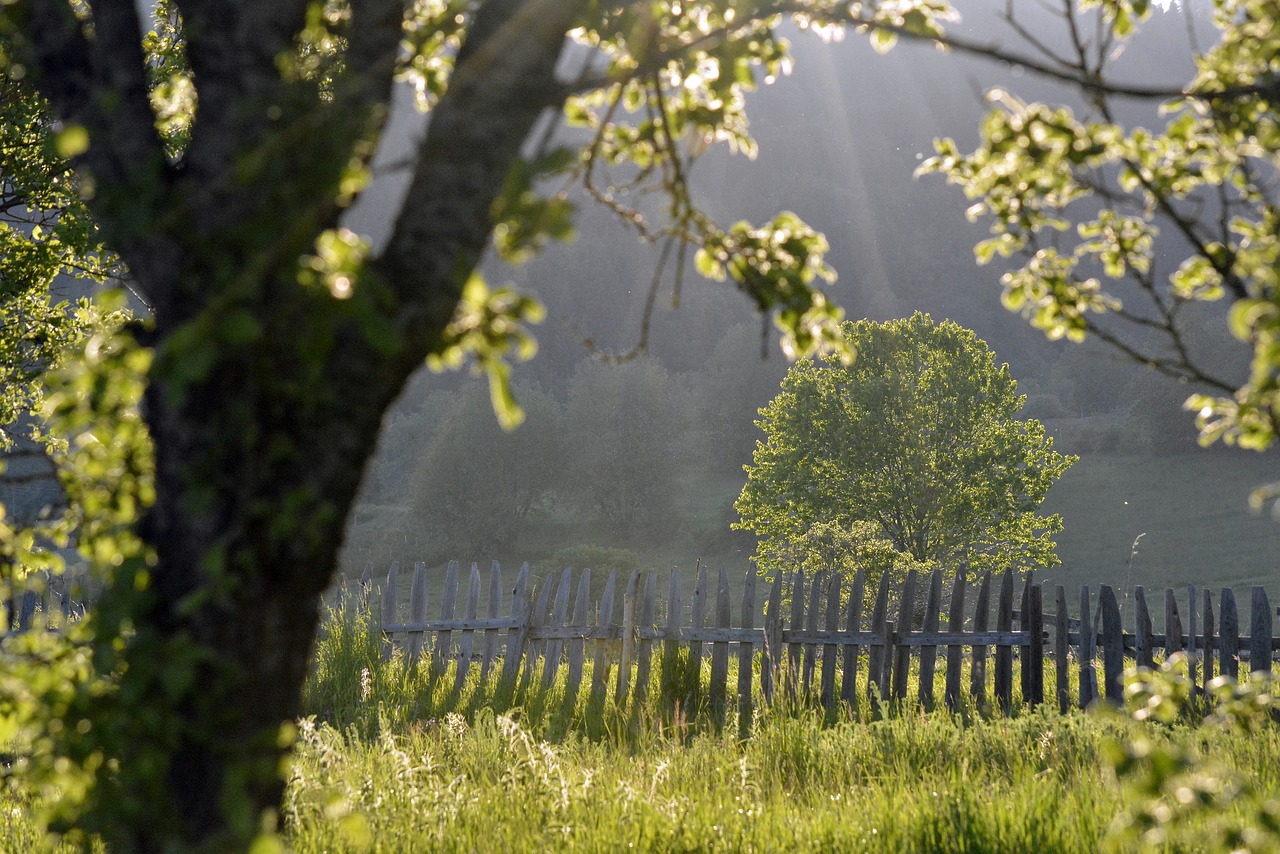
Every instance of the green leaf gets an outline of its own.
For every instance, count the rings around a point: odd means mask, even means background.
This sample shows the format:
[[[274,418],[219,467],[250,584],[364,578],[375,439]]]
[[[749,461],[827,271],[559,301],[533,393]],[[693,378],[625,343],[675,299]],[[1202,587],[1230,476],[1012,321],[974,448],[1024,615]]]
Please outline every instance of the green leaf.
[[[54,134],[53,139],[54,149],[60,158],[69,159],[77,156],[87,151],[90,145],[90,137],[86,128],[77,124],[68,124]]]
[[[871,45],[876,52],[883,55],[889,52],[896,44],[898,40],[897,34],[891,31],[880,28],[875,28],[872,32],[870,38]]]

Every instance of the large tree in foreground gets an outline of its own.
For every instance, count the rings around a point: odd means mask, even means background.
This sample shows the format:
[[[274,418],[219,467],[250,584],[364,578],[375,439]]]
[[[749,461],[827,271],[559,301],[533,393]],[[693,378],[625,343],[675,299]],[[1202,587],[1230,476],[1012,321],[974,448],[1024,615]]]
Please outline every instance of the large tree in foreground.
[[[566,233],[571,206],[565,195],[539,196],[537,177],[559,172],[681,262],[690,243],[780,324],[786,347],[802,353],[836,337],[837,312],[812,285],[826,275],[823,240],[795,217],[722,228],[696,208],[686,179],[696,153],[718,140],[749,151],[742,96],[756,74],[777,74],[786,59],[776,13],[730,4],[619,4],[564,0],[465,0],[232,3],[215,0],[163,3],[150,31],[132,0],[6,0],[0,7],[0,65],[6,84],[42,97],[54,120],[56,146],[76,169],[78,195],[152,313],[130,339],[105,332],[84,350],[86,371],[63,409],[82,430],[70,451],[92,456],[86,471],[115,487],[95,491],[81,508],[104,524],[81,526],[81,542],[110,572],[110,588],[94,613],[92,656],[50,652],[80,677],[71,685],[34,677],[17,690],[44,694],[0,703],[4,736],[18,713],[42,704],[53,720],[29,729],[25,762],[61,788],[61,818],[107,839],[117,850],[240,849],[275,825],[290,723],[296,717],[321,594],[332,578],[343,526],[385,412],[415,369],[428,357],[449,365],[471,354],[489,371],[499,412],[514,421],[503,358],[526,346],[519,324],[536,313],[527,299],[485,285],[475,270],[487,246],[516,261]],[[414,83],[430,121],[410,160],[407,194],[388,241],[376,251],[341,226],[342,213],[362,189],[398,77]],[[561,111],[589,131],[573,150],[557,147],[555,115]],[[116,436],[89,422],[80,404],[115,414]],[[569,41],[577,46],[570,76],[557,72]]]
[[[1006,365],[996,366],[992,350],[977,335],[950,321],[935,325],[927,315],[917,314],[906,320],[844,324],[845,337],[857,354],[851,365],[835,357],[802,360],[790,369],[776,398],[762,410],[759,424],[767,438],[757,446],[745,486],[735,506],[742,519],[734,526],[753,530],[760,538],[755,560],[762,571],[790,568],[818,528],[851,531],[870,522],[874,533],[916,563],[930,562],[951,569],[1023,569],[1057,565],[1051,534],[1061,529],[1061,518],[1035,512],[1053,483],[1074,460],[1052,450],[1053,443],[1038,420],[1016,418],[1024,401]]]

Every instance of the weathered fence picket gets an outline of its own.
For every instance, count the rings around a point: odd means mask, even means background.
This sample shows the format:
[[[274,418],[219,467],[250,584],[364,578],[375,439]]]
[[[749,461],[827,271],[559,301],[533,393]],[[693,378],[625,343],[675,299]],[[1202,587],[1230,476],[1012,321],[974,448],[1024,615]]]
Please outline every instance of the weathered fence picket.
[[[1198,672],[1199,654],[1197,640],[1197,612],[1196,589],[1194,585],[1188,585],[1188,592],[1187,660],[1189,681],[1194,690],[1198,683]]]
[[[744,737],[749,733],[752,717],[752,678],[755,645],[750,642],[739,643],[737,694],[738,694],[739,736]],[[741,628],[749,629],[754,626],[756,613],[755,604],[756,573],[746,573],[741,606]],[[762,683],[768,669],[767,658],[762,656],[761,670],[762,674]]]
[[[829,640],[822,648],[822,664],[820,690],[820,702],[826,709],[833,709],[835,705],[836,667],[839,647],[835,641],[839,632],[840,604],[840,577],[833,573],[825,585],[826,598],[825,617],[825,630]]]
[[[1271,671],[1272,623],[1272,615],[1265,589],[1256,585],[1252,591],[1251,608],[1250,647],[1250,672]]]
[[[799,570],[793,575],[790,605],[790,626],[792,637],[798,637],[804,633],[805,586],[805,575],[803,570]],[[796,641],[788,644],[786,676],[784,678],[788,698],[792,700],[796,699],[796,690],[799,679],[802,653],[802,645]]]
[[[1139,585],[1134,587],[1135,617],[1135,640],[1136,660],[1139,666],[1151,668],[1153,664],[1153,637],[1152,624],[1145,596],[1144,586]]]
[[[690,608],[691,614],[691,629],[696,631],[705,627],[705,609],[707,582],[707,570],[699,563],[696,570],[694,590]],[[683,684],[698,685],[697,674],[701,671],[702,653],[702,641],[692,638],[687,645],[689,649],[686,680]],[[673,584],[671,590],[670,627],[678,632],[680,625],[680,610],[678,606],[680,594],[676,581],[679,577],[679,571],[676,567],[672,573]],[[697,707],[697,691],[695,686],[693,693],[684,698],[684,705],[686,709]],[[675,654],[680,644],[676,638],[670,651],[672,661],[676,661]]]
[[[1079,679],[1079,701],[1082,706],[1086,707],[1099,699],[1098,686],[1095,661],[1096,655],[1096,621],[1091,619],[1091,599],[1087,586],[1080,589],[1080,623],[1079,660],[1080,664]]]
[[[1032,576],[1029,572],[1023,579],[1019,601],[1018,611],[1015,615],[1018,630],[1025,633],[1025,640],[1018,646],[1019,676],[1019,683],[1020,695],[1023,701],[1029,703],[1032,695],[1032,682],[1033,674],[1031,668],[1027,666],[1031,659],[1031,650],[1028,617],[1030,613],[1031,603],[1030,599],[1033,583]]]
[[[947,708],[954,711],[959,708],[961,697],[963,646],[957,642],[947,646],[944,700]],[[963,631],[966,577],[966,572],[962,569],[956,573],[951,594],[951,605],[948,617],[948,632],[957,633]]]
[[[892,697],[896,700],[905,700],[907,693],[907,681],[910,659],[910,647],[904,644],[897,644],[910,632],[914,615],[914,606],[916,599],[916,570],[909,570],[903,585],[898,608],[899,612],[896,628],[890,648],[893,652],[893,675],[890,689]]]
[[[615,698],[619,706],[625,705],[628,692],[634,646],[635,624],[635,602],[640,571],[633,572],[624,595],[622,639],[617,686]]]
[[[1024,611],[1025,624],[1023,628],[1029,638],[1028,655],[1022,662],[1022,670],[1029,673],[1028,686],[1023,696],[1024,701],[1034,707],[1044,703],[1044,670],[1045,652],[1043,643],[1044,633],[1044,618],[1042,594],[1042,586],[1038,584],[1030,584],[1028,590],[1029,608]]]
[[[652,656],[652,635],[646,633],[640,636],[637,655],[637,671],[635,687],[635,698],[638,703],[643,703],[648,694]],[[638,615],[637,627],[647,627],[653,625],[656,617],[656,594],[657,578],[656,569],[648,571]]]
[[[1203,689],[1207,690],[1209,684],[1214,677],[1215,627],[1211,591],[1206,587],[1204,594],[1203,614],[1204,618],[1203,655]]]
[[[782,662],[782,647],[781,594],[783,581],[782,574],[778,572],[770,589],[765,619],[765,646],[762,667],[762,693],[766,702],[772,702],[777,683],[780,677]]]
[[[512,626],[508,629],[506,656],[503,663],[503,680],[515,681],[524,655],[532,615],[527,590],[529,567],[526,562],[521,569],[514,589],[511,613]]]
[[[887,609],[889,583],[890,579],[887,573],[882,575],[873,610],[871,626],[872,644],[869,657],[867,693],[870,700],[874,703],[889,700],[888,681],[888,664],[889,658],[887,642],[888,634]]]
[[[987,647],[986,643],[976,643],[972,649],[971,680],[971,698],[980,709],[986,705],[986,669]],[[991,574],[987,571],[981,581],[975,607],[974,626],[974,634],[985,634],[988,622]]]
[[[995,696],[1000,708],[1007,714],[1012,708],[1012,645],[996,645]],[[1002,578],[997,606],[997,631],[1003,633],[1011,632],[1013,627],[1012,599],[1014,578],[1011,571],[1006,571]]]
[[[729,651],[729,644],[727,636],[724,640],[716,639],[712,645],[709,693],[711,714],[717,727],[723,726],[725,715],[725,699],[728,673]],[[730,597],[727,574],[723,568],[718,571],[715,616],[715,627],[728,631],[731,627]]]
[[[857,708],[857,691],[856,687],[860,652],[863,647],[857,643],[845,644],[842,671],[841,699],[852,709]],[[863,569],[858,569],[849,596],[845,620],[845,630],[851,636],[856,636],[860,630],[865,588],[865,578]]]
[[[572,626],[583,634],[579,637],[575,637],[567,640],[569,667],[566,694],[566,699],[576,697],[581,683],[586,646],[585,636],[589,629],[590,589],[591,572],[589,568],[584,568],[581,573],[571,619]]]
[[[464,606],[465,622],[468,627],[463,629],[459,644],[458,662],[455,679],[455,691],[460,691],[464,685],[471,666],[474,640],[474,629],[469,627],[475,625],[481,586],[478,566],[473,562],[469,577],[467,598]]]
[[[422,622],[426,617],[427,596],[426,581],[426,568],[424,563],[418,562],[414,567],[411,584],[409,611],[409,619],[411,623]],[[416,664],[420,656],[423,642],[423,633],[414,633],[409,636],[407,652],[410,662]],[[390,644],[384,642],[384,655],[390,653]]]
[[[488,589],[487,607],[486,616],[491,620],[496,621],[500,615],[502,583],[501,570],[497,561],[493,561],[491,565]],[[482,682],[487,679],[497,654],[499,629],[494,627],[485,629],[483,653],[480,678]]]
[[[610,662],[610,649],[611,641],[606,637],[599,637],[596,642],[593,666],[591,697],[593,703],[601,702],[607,686]],[[616,569],[609,573],[599,604],[599,609],[597,613],[597,625],[603,627],[610,635],[616,626],[614,619],[614,607],[616,576]]]
[[[1055,665],[1055,690],[1059,711],[1064,714],[1070,709],[1070,687],[1069,680],[1070,648],[1069,621],[1067,617],[1067,597],[1065,587],[1061,585],[1055,585],[1055,606],[1057,613],[1055,624],[1054,655]]]
[[[478,565],[471,565],[464,601],[458,602],[459,568],[454,561],[445,570],[439,620],[428,618],[428,571],[422,563],[414,565],[404,604],[400,566],[393,563],[374,597],[372,579],[362,580],[360,602],[379,605],[385,656],[401,648],[408,666],[424,666],[441,675],[454,663],[453,688],[460,691],[477,661],[481,681],[496,671],[517,690],[560,684],[562,663],[565,704],[578,702],[590,660],[589,701],[601,703],[612,685],[616,703],[643,702],[649,689],[655,643],[661,645],[663,676],[682,686],[678,701],[687,716],[706,712],[716,727],[724,726],[731,706],[736,711],[740,735],[748,732],[757,700],[774,702],[780,684],[790,701],[856,709],[863,691],[875,706],[887,701],[935,706],[939,649],[945,654],[944,704],[951,709],[987,706],[987,658],[994,647],[994,703],[1005,711],[1046,701],[1046,661],[1052,661],[1052,698],[1060,712],[1102,700],[1119,703],[1126,660],[1149,666],[1176,653],[1186,653],[1191,684],[1203,692],[1216,671],[1235,677],[1243,660],[1249,672],[1270,672],[1280,638],[1273,638],[1274,616],[1266,590],[1251,588],[1248,635],[1241,635],[1234,591],[1222,588],[1216,612],[1210,591],[1188,586],[1185,615],[1174,590],[1164,590],[1162,633],[1155,632],[1145,588],[1133,588],[1133,633],[1127,632],[1115,589],[1101,584],[1095,601],[1088,588],[1080,589],[1078,618],[1070,617],[1066,587],[1054,584],[1051,597],[1030,575],[1022,579],[1015,610],[1015,575],[1007,571],[995,580],[994,631],[990,630],[993,577],[984,573],[972,598],[964,572],[952,579],[944,628],[943,573],[909,573],[899,586],[881,576],[869,615],[864,615],[868,580],[860,570],[852,580],[833,572],[774,574],[759,612],[756,575],[745,577],[736,624],[729,573],[698,566],[688,610],[684,609],[681,575],[673,571],[660,613],[657,572],[631,572],[624,586],[612,571],[597,595],[591,570],[565,571],[534,584],[527,563],[507,592],[500,567],[495,561],[484,585]],[[1013,691],[1015,649],[1020,692]],[[736,683],[730,688],[731,661],[737,664]],[[1072,665],[1078,666],[1078,682],[1071,684]],[[966,611],[972,605],[971,628],[966,626]],[[709,679],[701,666],[709,655]]]
[[[933,707],[934,681],[937,647],[933,645],[921,647],[918,687],[918,696],[920,704],[927,709]],[[923,627],[925,633],[935,633],[939,631],[941,599],[942,573],[934,572],[931,576]]]
[[[819,631],[819,612],[821,604],[821,593],[825,580],[825,574],[817,573],[812,580],[809,592],[809,599],[806,618],[806,627],[811,640],[804,645],[803,664],[803,695],[807,698],[812,697],[812,685],[815,671],[817,648],[811,637]]]
[[[456,597],[458,561],[450,561],[447,567],[444,593],[442,598],[441,621],[445,623],[452,621],[454,610],[454,601]],[[433,663],[438,674],[442,672],[451,658],[451,642],[452,632],[446,629],[437,633],[435,651],[433,658]]]
[[[1233,679],[1238,678],[1239,653],[1238,628],[1238,618],[1234,593],[1230,588],[1223,588],[1220,595],[1220,661],[1219,670],[1221,674]]]

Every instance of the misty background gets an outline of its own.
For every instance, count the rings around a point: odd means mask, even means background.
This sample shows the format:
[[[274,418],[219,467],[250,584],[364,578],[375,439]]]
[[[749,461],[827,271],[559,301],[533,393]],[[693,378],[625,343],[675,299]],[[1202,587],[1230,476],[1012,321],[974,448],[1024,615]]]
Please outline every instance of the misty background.
[[[972,328],[1007,362],[1028,400],[1023,415],[1043,420],[1060,450],[1082,458],[1053,489],[1043,508],[1065,517],[1053,577],[1064,584],[1260,583],[1277,575],[1280,523],[1248,509],[1250,490],[1278,477],[1277,455],[1197,446],[1192,416],[1180,408],[1192,388],[1161,377],[1098,345],[1052,342],[1000,304],[1002,265],[975,266],[972,249],[987,227],[966,221],[964,193],[937,177],[912,178],[936,137],[953,136],[963,151],[975,146],[985,90],[1001,85],[1023,99],[1075,104],[1074,92],[1013,67],[904,44],[881,57],[857,34],[835,44],[792,33],[793,74],[748,96],[752,131],[761,148],[755,162],[714,149],[699,161],[690,178],[698,203],[724,226],[741,218],[757,223],[790,209],[827,236],[839,279],[828,291],[850,317],[883,320],[922,310]],[[536,329],[539,355],[514,370],[516,394],[528,417],[522,428],[505,435],[494,419],[484,378],[421,371],[390,415],[348,529],[343,572],[384,571],[391,562],[524,562],[549,571],[570,560],[569,550],[592,546],[623,550],[642,567],[748,567],[755,538],[728,528],[759,431],[752,423],[788,369],[771,328],[730,285],[701,280],[689,266],[675,311],[669,277],[659,297],[647,356],[617,366],[595,356],[628,351],[636,344],[658,250],[584,199],[573,243],[555,245],[523,268],[484,265],[491,287],[511,283],[544,301],[549,319]],[[1191,76],[1187,33],[1205,34],[1207,9],[1173,7],[1155,14],[1114,65],[1118,79],[1177,88]],[[352,228],[380,240],[394,217],[405,185],[394,165],[424,126],[405,97],[379,159],[378,177],[348,218]],[[1194,344],[1231,379],[1248,369],[1248,351],[1228,336],[1220,309],[1206,307],[1196,319]],[[1022,47],[991,11],[1004,3],[978,3],[954,31],[971,39]],[[1057,36],[1062,26],[1037,7],[1017,10],[1037,32]],[[1156,104],[1122,102],[1126,121],[1156,124]],[[1172,249],[1165,274],[1182,258]]]

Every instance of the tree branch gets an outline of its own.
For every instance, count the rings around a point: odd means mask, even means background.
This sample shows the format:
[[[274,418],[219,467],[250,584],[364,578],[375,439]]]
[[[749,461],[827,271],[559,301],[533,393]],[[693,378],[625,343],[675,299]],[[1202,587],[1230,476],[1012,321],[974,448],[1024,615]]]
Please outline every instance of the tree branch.
[[[938,36],[923,35],[906,27],[891,24],[845,11],[823,11],[805,0],[790,0],[757,7],[750,15],[737,18],[731,26],[705,33],[695,40],[654,51],[632,69],[625,78],[602,76],[580,78],[565,85],[565,95],[588,91],[626,80],[642,78],[662,69],[670,63],[687,57],[694,50],[712,50],[717,46],[732,40],[744,31],[775,15],[803,14],[814,19],[850,27],[891,33],[905,40],[928,43],[978,58],[1020,66],[1044,77],[1077,86],[1089,93],[1142,100],[1193,99],[1207,101],[1228,100],[1259,95],[1275,98],[1280,92],[1280,78],[1266,80],[1256,85],[1229,87],[1214,91],[1189,90],[1172,84],[1152,85],[1110,81],[1022,53],[1006,49],[996,42],[973,40],[945,33]]]
[[[397,321],[415,351],[429,352],[440,345],[440,335],[452,318],[466,278],[476,266],[492,231],[491,207],[523,145],[545,108],[557,105],[564,94],[555,79],[555,68],[567,30],[586,4],[583,0],[490,0],[479,7],[459,55],[448,91],[432,111],[428,131],[418,149],[415,173],[385,252],[371,265],[397,296],[401,307]]]

